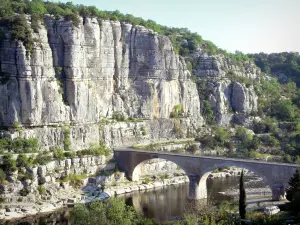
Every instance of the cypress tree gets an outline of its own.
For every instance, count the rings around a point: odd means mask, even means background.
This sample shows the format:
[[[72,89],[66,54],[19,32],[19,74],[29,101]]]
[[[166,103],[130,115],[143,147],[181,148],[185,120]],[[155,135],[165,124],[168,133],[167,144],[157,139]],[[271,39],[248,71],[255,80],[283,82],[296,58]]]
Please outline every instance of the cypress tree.
[[[289,185],[289,186],[286,191],[286,196],[287,200],[292,201],[295,194],[300,188],[300,169],[298,168],[294,174],[290,179],[288,183]]]
[[[244,171],[243,169],[241,174],[240,181],[240,188],[239,205],[239,212],[241,219],[245,219],[246,217],[246,194],[244,184]]]

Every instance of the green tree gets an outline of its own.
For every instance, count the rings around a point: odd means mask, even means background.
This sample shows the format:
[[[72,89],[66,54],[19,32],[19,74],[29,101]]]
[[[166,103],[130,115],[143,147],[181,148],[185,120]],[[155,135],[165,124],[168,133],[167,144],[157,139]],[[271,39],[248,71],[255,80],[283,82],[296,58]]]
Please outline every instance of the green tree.
[[[6,179],[6,174],[1,168],[0,170],[0,184],[3,184]]]
[[[2,164],[1,166],[4,172],[9,173],[16,171],[17,167],[16,169],[16,162],[13,158],[11,154],[5,154],[4,156],[3,154],[2,160]]]
[[[288,99],[284,99],[277,102],[278,103],[274,105],[272,112],[273,116],[274,116],[279,119],[284,121],[285,120],[292,120],[295,116],[295,107],[292,103],[292,101]]]
[[[28,168],[32,166],[30,162],[28,157],[26,157],[28,156],[24,154],[20,154],[17,159],[16,162],[16,166],[19,167],[24,167]]]
[[[244,219],[246,218],[246,194],[244,184],[244,171],[243,169],[240,177],[240,183],[239,190],[240,188],[239,204],[239,213],[241,218]]]
[[[203,101],[203,106],[202,113],[205,119],[208,123],[212,123],[214,119],[214,114],[212,110],[210,102],[206,100]]]
[[[124,200],[116,198],[112,198],[105,202],[94,202],[89,205],[89,207],[85,205],[76,205],[71,213],[71,223],[75,225],[114,225],[118,224],[127,225],[149,225],[153,224],[151,220],[142,218],[134,211],[132,207],[126,205]]]
[[[230,135],[229,132],[224,128],[220,127],[216,129],[215,134],[215,138],[219,144],[220,146],[224,146],[227,141],[228,143],[229,137],[230,139]]]
[[[243,127],[238,127],[236,131],[235,136],[241,141],[243,146],[245,147],[249,147],[249,144],[250,146],[253,139],[253,135],[250,130],[247,129]]]
[[[286,196],[287,200],[292,201],[294,197],[294,194],[299,190],[300,186],[300,169],[298,168],[294,174],[290,179],[288,183],[289,185],[289,186],[286,190]]]

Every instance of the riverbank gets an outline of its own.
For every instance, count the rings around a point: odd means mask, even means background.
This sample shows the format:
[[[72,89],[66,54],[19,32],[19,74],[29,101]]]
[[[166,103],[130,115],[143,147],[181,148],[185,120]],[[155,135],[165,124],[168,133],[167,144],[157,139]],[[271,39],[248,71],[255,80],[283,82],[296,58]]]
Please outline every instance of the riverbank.
[[[180,170],[172,173],[154,174],[143,178],[138,182],[131,182],[126,179],[124,173],[118,172],[114,172],[110,174],[106,172],[97,176],[84,179],[81,189],[73,188],[69,181],[62,183],[56,183],[56,190],[49,194],[49,186],[47,189],[47,194],[46,194],[40,198],[36,198],[32,195],[32,201],[22,202],[17,199],[13,202],[9,202],[1,204],[0,215],[0,221],[11,220],[17,220],[21,218],[50,213],[71,205],[78,203],[87,203],[95,201],[100,201],[112,197],[135,192],[144,192],[149,190],[158,189],[168,186],[181,184],[189,182],[187,175],[186,177]],[[225,168],[221,172],[215,171],[209,177],[209,179],[225,178],[232,176],[237,176],[241,173],[241,168]]]
[[[144,191],[161,188],[166,186],[182,184],[188,182],[188,177],[180,175],[182,176],[176,176],[159,180],[158,179],[151,181],[130,182],[126,181],[115,186],[110,186],[103,189],[94,183],[89,183],[80,189],[75,189],[69,186],[55,193],[55,196],[52,196],[51,199],[37,202],[28,202],[24,203],[20,202],[12,203],[7,203],[1,204],[0,215],[0,222],[5,221],[11,221],[20,219],[26,217],[31,217],[29,216],[48,214],[56,211],[68,206],[73,205],[77,203],[87,203],[95,201],[99,201],[104,200],[108,198],[128,193],[140,191]]]

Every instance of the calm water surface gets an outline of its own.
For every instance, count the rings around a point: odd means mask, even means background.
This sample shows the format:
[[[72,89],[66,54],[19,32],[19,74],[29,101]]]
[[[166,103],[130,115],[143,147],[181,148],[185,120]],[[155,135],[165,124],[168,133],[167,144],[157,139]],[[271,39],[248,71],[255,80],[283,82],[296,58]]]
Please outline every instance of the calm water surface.
[[[193,202],[188,199],[189,184],[182,184],[180,185],[166,187],[156,190],[151,190],[143,193],[139,192],[124,196],[123,197],[128,205],[132,205],[136,211],[146,217],[155,219],[155,221],[163,223],[165,221],[174,219],[183,216],[184,213],[189,210]],[[200,204],[204,204],[216,205],[222,201],[231,199],[230,197],[218,194],[218,192],[223,192],[229,189],[238,188],[239,184],[239,177],[227,177],[229,178],[216,179],[207,181],[208,195],[208,199],[204,200],[200,200]],[[52,224],[59,224],[64,225],[68,224],[68,217],[71,209],[65,209],[58,212],[39,218],[30,218],[24,219],[18,222],[6,223],[10,225],[15,224],[24,225],[33,224],[37,225]],[[254,176],[246,177],[246,187],[255,188],[265,187],[264,183]]]

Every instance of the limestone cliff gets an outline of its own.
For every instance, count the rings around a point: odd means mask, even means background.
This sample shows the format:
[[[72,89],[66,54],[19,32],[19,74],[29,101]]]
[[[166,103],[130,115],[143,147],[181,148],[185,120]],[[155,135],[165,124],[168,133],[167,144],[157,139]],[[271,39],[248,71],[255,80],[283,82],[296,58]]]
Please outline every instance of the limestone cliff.
[[[221,55],[213,56],[208,56],[200,51],[199,54],[193,56],[196,66],[193,71],[197,79],[199,89],[199,93],[202,97],[202,99],[207,99],[210,103],[216,117],[216,121],[221,125],[226,125],[233,121],[235,116],[241,116],[241,114],[245,117],[250,114],[257,111],[257,96],[251,83],[253,80],[257,79],[260,74],[260,70],[252,63],[248,62],[243,62],[238,65],[228,58]],[[247,83],[246,84],[245,81],[251,81]]]
[[[62,138],[61,129],[55,127],[62,124],[71,124],[73,128],[77,126],[82,128],[74,129],[71,135],[74,140],[80,138],[82,131],[88,138],[84,143],[85,147],[92,138],[96,140],[100,138],[93,128],[83,129],[83,125],[99,123],[102,117],[110,118],[114,112],[120,112],[126,117],[153,119],[168,118],[175,105],[182,105],[185,117],[191,118],[201,124],[200,103],[196,85],[190,78],[184,59],[174,53],[172,45],[169,39],[143,27],[120,22],[109,21],[86,18],[81,20],[79,27],[74,27],[70,22],[63,20],[55,20],[46,15],[44,25],[40,25],[39,33],[33,33],[35,44],[32,52],[27,52],[22,42],[9,42],[10,31],[4,27],[5,39],[1,42],[0,53],[1,71],[10,74],[10,79],[5,83],[0,85],[0,126],[11,126],[16,121],[27,128],[21,134],[27,137],[36,137],[42,142],[52,145]],[[42,133],[47,137],[42,137],[39,127],[44,127]]]
[[[1,66],[2,70],[11,74],[11,79],[5,84],[1,86],[1,105],[0,124],[9,125],[16,121],[26,125],[35,126],[69,122],[80,123],[98,122],[101,117],[110,117],[114,111],[118,111],[129,117],[140,117],[150,119],[154,117],[161,118],[168,118],[174,106],[178,104],[182,105],[186,114],[196,118],[200,117],[200,104],[195,84],[190,79],[190,74],[186,69],[185,61],[175,54],[169,39],[142,27],[118,22],[102,21],[86,18],[78,28],[63,20],[56,21],[47,17],[38,34],[34,33],[36,42],[32,54],[27,53],[21,42],[15,43],[4,40],[1,46]]]

